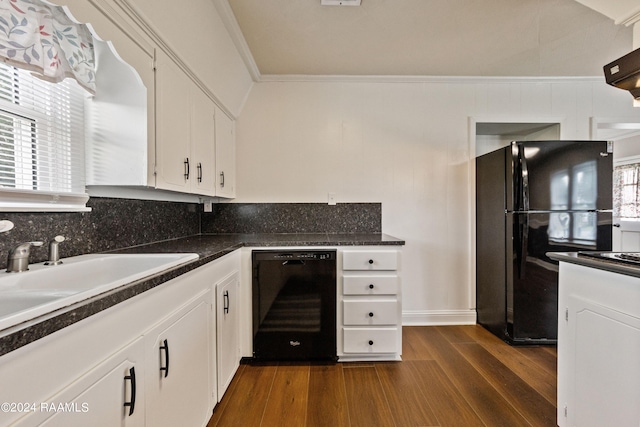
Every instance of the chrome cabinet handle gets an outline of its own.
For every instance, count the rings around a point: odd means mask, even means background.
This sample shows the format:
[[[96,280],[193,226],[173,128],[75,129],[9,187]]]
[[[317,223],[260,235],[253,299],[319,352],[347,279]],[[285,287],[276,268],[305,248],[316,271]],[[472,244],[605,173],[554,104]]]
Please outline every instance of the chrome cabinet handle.
[[[224,314],[228,314],[230,305],[229,292],[227,291],[225,291],[223,295],[224,299],[224,304],[223,308]]]
[[[200,184],[202,181],[202,165],[200,162],[197,164],[198,174],[197,180]]]
[[[186,158],[184,162],[183,162],[185,166],[185,172],[184,174],[185,180],[188,180],[190,175],[190,169],[189,158]]]
[[[225,179],[224,172],[223,170],[220,174],[221,179],[220,184],[221,187],[224,187],[225,185]]]

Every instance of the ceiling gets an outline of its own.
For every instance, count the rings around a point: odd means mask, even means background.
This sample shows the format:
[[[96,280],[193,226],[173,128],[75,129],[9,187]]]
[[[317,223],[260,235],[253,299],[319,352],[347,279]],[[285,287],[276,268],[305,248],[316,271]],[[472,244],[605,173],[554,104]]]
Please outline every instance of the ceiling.
[[[361,6],[321,6],[319,0],[227,0],[260,74],[265,75],[338,75],[385,76],[602,76],[602,66],[632,50],[632,26],[615,25],[613,20],[574,0],[362,0]]]

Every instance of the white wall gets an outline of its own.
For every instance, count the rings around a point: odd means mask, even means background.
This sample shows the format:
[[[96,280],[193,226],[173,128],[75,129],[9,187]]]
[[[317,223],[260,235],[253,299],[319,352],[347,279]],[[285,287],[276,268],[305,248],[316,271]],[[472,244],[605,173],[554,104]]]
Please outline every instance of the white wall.
[[[590,117],[640,116],[640,109],[634,110],[628,93],[609,87],[599,79],[579,80],[484,80],[444,79],[432,82],[426,81],[393,82],[382,79],[378,81],[274,81],[255,84],[237,123],[238,202],[326,202],[328,192],[336,192],[338,202],[382,202],[383,232],[407,240],[402,259],[404,323],[473,322],[475,301],[474,218],[474,147],[470,146],[470,124],[473,120],[537,122],[546,117],[559,118],[562,138],[589,139]]]

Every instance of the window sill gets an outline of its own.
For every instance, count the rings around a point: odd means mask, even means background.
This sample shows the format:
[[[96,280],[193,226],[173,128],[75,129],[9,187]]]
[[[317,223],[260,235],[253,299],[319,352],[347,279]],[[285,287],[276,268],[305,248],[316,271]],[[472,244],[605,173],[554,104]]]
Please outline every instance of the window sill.
[[[0,212],[89,212],[92,208],[85,206],[89,199],[89,195],[85,193],[54,193],[42,191],[31,191],[8,189],[0,189]]]

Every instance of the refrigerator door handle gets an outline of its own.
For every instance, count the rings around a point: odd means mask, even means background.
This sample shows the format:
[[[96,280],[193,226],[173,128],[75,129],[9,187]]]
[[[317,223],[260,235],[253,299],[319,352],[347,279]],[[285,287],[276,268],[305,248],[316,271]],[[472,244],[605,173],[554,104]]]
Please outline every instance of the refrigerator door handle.
[[[512,162],[513,186],[513,211],[529,211],[529,183],[527,162],[525,156],[524,147],[520,144],[514,141],[511,148]]]
[[[522,188],[521,189],[522,194],[521,195],[523,205],[522,207],[524,211],[529,211],[529,181],[527,161],[525,155],[523,146],[519,146],[519,154],[521,166],[520,168]]]
[[[518,243],[515,248],[516,254],[516,263],[518,270],[518,276],[520,279],[524,279],[526,272],[525,268],[527,259],[528,234],[529,230],[529,213],[525,213],[516,216],[517,220],[517,235]]]

